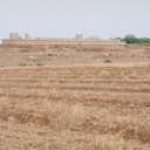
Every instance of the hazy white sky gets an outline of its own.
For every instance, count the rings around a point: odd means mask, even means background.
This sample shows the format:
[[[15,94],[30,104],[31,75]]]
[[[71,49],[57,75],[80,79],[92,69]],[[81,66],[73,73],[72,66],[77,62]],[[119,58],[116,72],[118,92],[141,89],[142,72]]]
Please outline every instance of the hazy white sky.
[[[18,32],[22,34],[24,33],[28,33],[34,36],[51,37],[71,37],[78,33],[82,33],[87,36],[96,35],[100,37],[112,37],[123,36],[130,33],[139,36],[150,36],[150,0],[0,0],[0,38],[8,37],[9,32]]]

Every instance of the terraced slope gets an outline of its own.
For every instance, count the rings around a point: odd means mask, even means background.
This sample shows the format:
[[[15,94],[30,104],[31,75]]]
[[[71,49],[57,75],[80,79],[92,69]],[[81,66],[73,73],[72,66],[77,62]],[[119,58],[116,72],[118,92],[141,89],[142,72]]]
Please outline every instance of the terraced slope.
[[[132,67],[92,67],[56,67],[46,68],[24,69],[0,69],[0,76],[0,149],[2,150],[6,150],[11,148],[11,150],[29,149],[42,150],[78,150],[146,150],[150,149],[150,66]]]

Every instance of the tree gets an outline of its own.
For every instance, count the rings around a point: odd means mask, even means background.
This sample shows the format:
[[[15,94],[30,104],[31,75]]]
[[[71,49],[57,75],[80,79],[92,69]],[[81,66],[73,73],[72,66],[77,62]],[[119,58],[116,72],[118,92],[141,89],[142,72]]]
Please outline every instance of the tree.
[[[124,40],[125,42],[130,44],[131,42],[131,44],[134,43],[139,43],[139,39],[134,36],[135,35],[130,34],[128,35],[127,35],[123,38],[123,42]]]

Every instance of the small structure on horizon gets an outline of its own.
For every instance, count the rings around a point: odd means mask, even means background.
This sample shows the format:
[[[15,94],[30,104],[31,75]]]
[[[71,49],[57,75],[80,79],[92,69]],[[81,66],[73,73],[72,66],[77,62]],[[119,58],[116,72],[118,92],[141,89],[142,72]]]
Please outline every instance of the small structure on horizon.
[[[24,36],[22,36],[18,33],[16,32],[12,32],[14,33],[9,33],[9,40],[30,40],[31,38],[31,36],[27,33],[24,34]]]
[[[22,36],[18,35],[20,34],[16,32],[17,33],[13,32],[15,33],[10,33],[9,35],[9,39],[12,40],[18,40],[22,39]]]
[[[81,34],[76,34],[75,36],[75,40],[83,40],[83,35]]]
[[[25,34],[24,35],[25,40],[30,40],[31,38],[31,36],[27,33]]]

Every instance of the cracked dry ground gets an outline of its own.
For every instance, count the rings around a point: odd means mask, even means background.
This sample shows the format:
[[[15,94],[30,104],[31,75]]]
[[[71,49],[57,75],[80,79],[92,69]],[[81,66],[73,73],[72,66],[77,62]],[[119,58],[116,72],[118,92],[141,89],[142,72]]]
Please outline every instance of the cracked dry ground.
[[[24,69],[1,69],[0,72],[0,150],[149,150],[150,148],[150,66],[128,67],[108,67],[104,66],[98,67],[88,67],[67,67]]]

